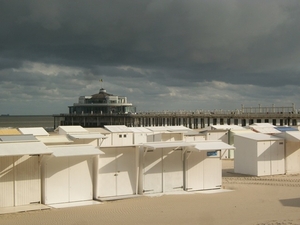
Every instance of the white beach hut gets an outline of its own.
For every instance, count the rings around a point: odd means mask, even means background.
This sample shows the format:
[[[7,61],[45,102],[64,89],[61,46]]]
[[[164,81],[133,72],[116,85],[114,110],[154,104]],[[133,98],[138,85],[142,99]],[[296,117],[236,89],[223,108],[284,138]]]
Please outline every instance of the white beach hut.
[[[259,176],[269,175],[284,174],[285,172],[284,142],[284,139],[277,137],[260,133],[248,133],[244,134],[235,135],[234,145],[236,148],[235,152],[234,167],[234,172],[238,173]]]
[[[138,146],[131,145],[129,146],[119,146],[101,147],[101,149],[105,154],[97,156],[95,160],[95,175],[94,198],[101,200],[117,199],[137,195],[138,175]]]
[[[76,202],[89,201],[93,199],[93,166],[94,156],[104,153],[94,146],[90,145],[81,145],[73,144],[71,145],[52,145],[47,148],[54,153],[51,155],[44,156],[42,160],[42,203],[49,205],[53,205],[65,203],[72,203]]]
[[[42,155],[53,153],[44,144],[39,141],[32,135],[14,135],[12,136],[0,136],[0,207],[12,207],[28,205],[34,203],[41,203],[41,188],[40,165],[40,159]]]
[[[209,189],[214,189],[221,188],[222,184],[222,169],[221,150],[235,149],[236,148],[223,142],[218,140],[213,141],[202,141],[191,143],[192,144],[188,149],[185,154],[185,191],[193,191]]]
[[[285,139],[285,169],[287,174],[296,174],[300,173],[300,131],[288,131],[277,134],[275,135],[278,137],[280,137]]]
[[[183,170],[184,152],[188,146],[191,146],[191,143],[181,141],[179,142],[150,142],[142,144],[140,150],[140,161],[139,184],[139,193],[142,194],[163,193],[167,192],[180,191],[184,188]]]

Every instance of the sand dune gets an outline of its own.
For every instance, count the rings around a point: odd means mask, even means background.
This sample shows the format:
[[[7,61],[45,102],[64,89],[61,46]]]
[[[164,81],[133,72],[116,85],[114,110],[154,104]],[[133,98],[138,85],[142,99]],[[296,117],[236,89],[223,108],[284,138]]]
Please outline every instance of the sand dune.
[[[7,225],[23,224],[26,225],[39,225],[43,224],[48,225],[62,224],[67,225],[97,225],[101,224],[108,225],[133,224],[146,225],[150,224],[171,225],[196,225],[200,224],[209,225],[296,225],[300,225],[300,175],[286,176],[254,177],[239,175],[233,173],[231,160],[223,163],[223,185],[225,189],[230,191],[208,194],[210,192],[203,192],[145,197],[146,196],[109,202],[101,204],[59,209],[53,209],[12,214],[6,214],[0,215],[0,224]]]

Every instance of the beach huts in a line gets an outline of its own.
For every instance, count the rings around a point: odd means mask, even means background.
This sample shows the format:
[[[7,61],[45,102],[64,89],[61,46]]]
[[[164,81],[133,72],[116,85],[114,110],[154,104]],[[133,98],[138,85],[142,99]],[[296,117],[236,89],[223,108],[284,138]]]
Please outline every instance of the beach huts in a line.
[[[86,129],[79,126],[59,126],[54,134],[50,134],[42,128],[20,128],[12,135],[0,135],[0,188],[1,192],[0,207],[15,207],[23,205],[38,204],[54,205],[96,200],[116,199],[131,196],[179,191],[188,191],[221,188],[221,166],[220,149],[234,148],[220,141],[208,141],[206,146],[199,147],[199,144],[207,141],[197,141],[197,134],[184,127],[164,127],[159,129],[143,128],[129,128],[125,126],[108,126],[104,128],[96,128]],[[188,134],[190,139],[194,133],[193,141],[186,141],[184,134]]]
[[[84,128],[80,126],[59,126],[54,133],[50,134],[42,128],[20,128],[0,133],[0,210],[7,207],[16,207],[24,205],[42,204],[54,207],[58,205],[65,204],[99,201],[144,195],[185,191],[198,191],[210,189],[218,189],[222,187],[222,159],[234,159],[234,172],[257,176],[271,175],[289,173],[300,173],[300,132],[283,128],[254,125],[248,129],[236,127],[214,127],[203,132],[197,132],[182,126],[158,127],[142,127],[106,126],[102,128]]]

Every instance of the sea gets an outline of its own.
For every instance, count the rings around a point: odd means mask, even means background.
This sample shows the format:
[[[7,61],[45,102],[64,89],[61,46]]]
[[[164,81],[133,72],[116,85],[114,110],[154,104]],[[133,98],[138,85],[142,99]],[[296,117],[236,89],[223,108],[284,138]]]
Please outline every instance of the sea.
[[[13,128],[32,127],[42,127],[46,130],[49,131],[53,131],[54,127],[54,119],[53,115],[1,115],[0,118],[0,129],[7,128]]]

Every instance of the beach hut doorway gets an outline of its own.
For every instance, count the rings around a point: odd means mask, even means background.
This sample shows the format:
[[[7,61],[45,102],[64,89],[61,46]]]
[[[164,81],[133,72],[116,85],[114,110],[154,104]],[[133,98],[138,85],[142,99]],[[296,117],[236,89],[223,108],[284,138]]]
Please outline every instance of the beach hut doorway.
[[[198,152],[192,151],[187,152],[188,157],[185,162],[186,177],[185,190],[188,191],[202,190],[209,189],[220,188],[222,183],[222,166],[220,156],[220,151],[202,151]]]
[[[158,149],[154,150],[147,150],[147,153],[144,159],[144,163],[143,168],[144,168],[143,175],[144,187],[143,192],[148,194],[151,193],[157,193],[174,191],[183,190],[183,173],[182,150],[180,149],[176,150],[172,149]]]
[[[100,199],[111,197],[134,195],[137,194],[137,188],[138,152],[136,146],[120,146],[118,147],[102,147],[101,149],[105,154],[99,156],[96,161],[97,168],[96,175],[96,183],[95,198]]]
[[[51,151],[47,149],[45,145],[37,140],[31,135],[17,135],[13,136],[1,136],[0,147],[0,207],[11,207],[29,205],[35,203],[41,204],[41,189],[40,166],[40,155],[45,154],[51,154]]]
[[[183,162],[184,152],[186,147],[192,145],[186,142],[153,142],[151,143],[146,143],[141,146],[140,161],[140,169],[139,192],[141,194],[146,194],[159,193],[179,191],[183,191],[183,184],[184,180],[183,173]]]
[[[88,145],[73,145],[57,146],[59,145],[49,147],[54,153],[50,156],[44,156],[42,163],[42,200],[44,204],[52,205],[56,204],[77,202],[84,201],[89,201],[93,199],[93,169],[94,155],[103,154],[98,148]]]
[[[8,156],[6,157],[0,157],[0,188],[1,192],[0,203],[0,207],[18,206],[23,205],[35,203],[40,203],[40,192],[41,194],[40,185],[39,158],[39,156],[16,156],[12,157]]]
[[[189,147],[185,154],[185,191],[192,191],[212,189],[221,188],[222,184],[222,168],[221,151],[233,149],[236,148],[223,142],[218,140],[213,141],[204,141],[194,142],[194,146]]]

